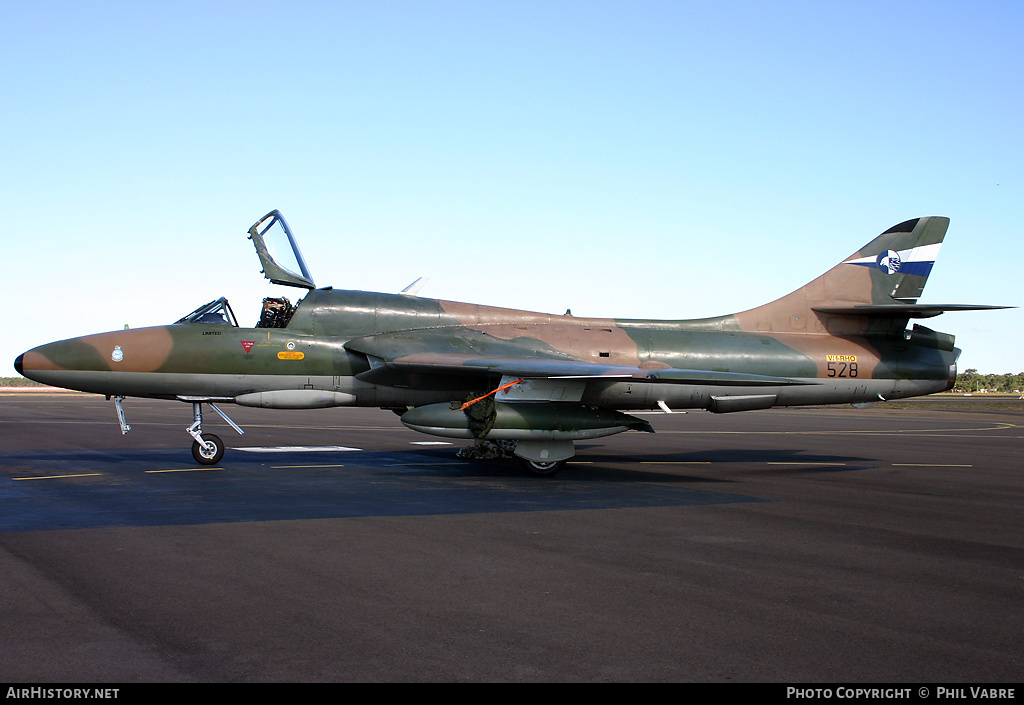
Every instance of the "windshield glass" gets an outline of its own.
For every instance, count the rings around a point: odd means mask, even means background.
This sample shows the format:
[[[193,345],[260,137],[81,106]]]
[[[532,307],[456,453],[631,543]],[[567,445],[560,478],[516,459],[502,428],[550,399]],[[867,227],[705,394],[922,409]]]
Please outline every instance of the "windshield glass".
[[[206,304],[180,319],[175,323],[189,323],[231,325],[237,327],[237,322],[226,298],[221,298]]]

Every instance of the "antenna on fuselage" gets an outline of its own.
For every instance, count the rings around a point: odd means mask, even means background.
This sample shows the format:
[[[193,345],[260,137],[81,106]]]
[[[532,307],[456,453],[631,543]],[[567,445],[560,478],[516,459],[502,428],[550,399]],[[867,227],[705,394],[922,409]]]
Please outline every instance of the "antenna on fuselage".
[[[426,283],[428,279],[424,277],[419,277],[400,292],[402,295],[413,296],[417,296],[419,291]]]

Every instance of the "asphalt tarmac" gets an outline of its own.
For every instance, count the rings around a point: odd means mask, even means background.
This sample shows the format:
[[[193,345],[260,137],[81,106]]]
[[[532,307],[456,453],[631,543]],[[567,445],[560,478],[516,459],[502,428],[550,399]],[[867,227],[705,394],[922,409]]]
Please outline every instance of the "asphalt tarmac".
[[[510,461],[471,463],[454,459],[455,445],[405,429],[391,412],[350,408],[295,412],[223,407],[247,432],[241,437],[208,411],[205,430],[220,434],[230,449],[217,467],[197,466],[189,453],[191,410],[185,404],[131,399],[124,403],[131,431],[122,437],[112,403],[91,395],[21,392],[0,396],[0,682],[44,683],[401,681],[606,682],[976,683],[1020,682],[1024,667],[1024,463],[1024,414],[843,407],[770,410],[718,416],[703,412],[647,415],[657,434],[633,433],[577,444],[578,456],[555,478],[530,478]]]

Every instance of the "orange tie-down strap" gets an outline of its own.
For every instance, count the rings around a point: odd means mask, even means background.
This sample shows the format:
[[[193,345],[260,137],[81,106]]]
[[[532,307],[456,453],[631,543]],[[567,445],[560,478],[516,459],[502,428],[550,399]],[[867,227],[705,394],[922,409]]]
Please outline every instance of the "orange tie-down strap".
[[[482,400],[499,392],[522,382],[524,378],[521,378],[512,382],[505,384],[486,394],[466,402],[459,409],[464,411],[464,410]]]

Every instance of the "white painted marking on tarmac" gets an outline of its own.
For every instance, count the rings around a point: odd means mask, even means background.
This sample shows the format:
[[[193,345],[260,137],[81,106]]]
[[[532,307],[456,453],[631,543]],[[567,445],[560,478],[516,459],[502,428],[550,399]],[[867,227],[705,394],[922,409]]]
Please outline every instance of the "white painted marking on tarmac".
[[[333,452],[356,451],[361,451],[362,449],[350,447],[338,446],[278,446],[276,447],[242,447],[232,448],[234,450],[257,453],[275,453],[298,452]]]
[[[415,445],[453,445],[449,442],[433,441],[416,441],[414,442],[410,442],[410,444]]]

